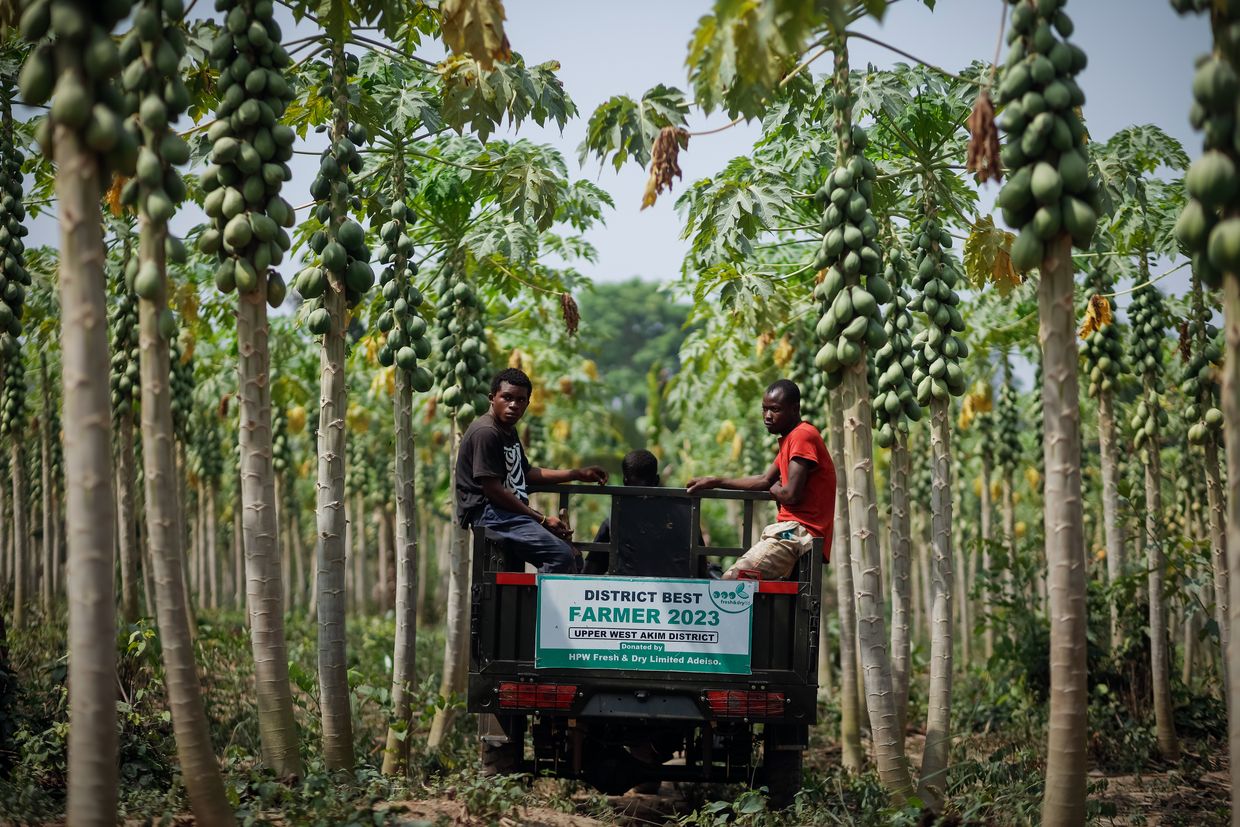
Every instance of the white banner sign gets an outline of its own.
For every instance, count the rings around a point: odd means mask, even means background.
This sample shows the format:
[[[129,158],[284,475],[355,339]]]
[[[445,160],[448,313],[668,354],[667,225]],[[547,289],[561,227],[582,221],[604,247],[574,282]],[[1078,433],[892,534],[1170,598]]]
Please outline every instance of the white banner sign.
[[[756,581],[735,581],[542,575],[538,577],[536,668],[602,668],[659,671],[680,671],[749,674],[752,607],[757,585]]]

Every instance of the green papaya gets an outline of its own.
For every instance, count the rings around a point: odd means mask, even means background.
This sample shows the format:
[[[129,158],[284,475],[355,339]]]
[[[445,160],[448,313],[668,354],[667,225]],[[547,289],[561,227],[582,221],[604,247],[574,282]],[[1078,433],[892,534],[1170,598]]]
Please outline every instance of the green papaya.
[[[338,242],[334,241],[330,241],[323,247],[322,257],[322,261],[324,268],[333,273],[339,274],[343,273],[347,264],[347,254],[345,248]]]
[[[1056,168],[1046,161],[1036,163],[1031,178],[1031,193],[1039,204],[1053,204],[1059,201],[1063,190],[1063,180]]]
[[[1223,220],[1210,231],[1208,242],[1208,256],[1210,264],[1220,272],[1235,273],[1240,272],[1240,218],[1232,217]]]
[[[1206,152],[1191,165],[1185,179],[1185,183],[1188,193],[1208,207],[1215,208],[1227,204],[1235,197],[1237,190],[1237,173],[1234,162],[1223,151],[1211,150]]]
[[[234,269],[234,277],[238,290],[243,293],[248,293],[254,291],[258,286],[258,274],[250,262],[243,258],[236,259],[236,265]]]
[[[320,307],[311,312],[307,318],[307,327],[313,335],[325,335],[330,333],[332,325],[330,313],[324,308]]]
[[[1097,224],[1097,215],[1092,207],[1084,201],[1072,196],[1066,196],[1061,203],[1061,214],[1063,227],[1068,230],[1075,244],[1080,247],[1086,247],[1092,238]]]
[[[1023,272],[1040,266],[1043,257],[1044,249],[1043,241],[1032,227],[1026,227],[1012,243],[1010,253],[1012,261],[1017,270]]]

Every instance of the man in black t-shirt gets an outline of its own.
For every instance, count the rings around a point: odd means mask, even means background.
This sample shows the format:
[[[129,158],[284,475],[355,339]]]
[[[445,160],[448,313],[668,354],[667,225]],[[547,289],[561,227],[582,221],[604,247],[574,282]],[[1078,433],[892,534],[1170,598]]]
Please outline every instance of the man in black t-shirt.
[[[572,531],[557,517],[542,514],[530,507],[527,485],[568,483],[576,481],[606,483],[608,472],[597,466],[567,470],[542,469],[529,465],[515,428],[529,405],[532,384],[527,375],[518,369],[508,368],[496,375],[491,386],[489,411],[472,422],[462,438],[456,465],[456,516],[461,525],[483,526],[509,543],[518,556],[544,573],[577,573],[580,569],[580,554],[570,543]]]

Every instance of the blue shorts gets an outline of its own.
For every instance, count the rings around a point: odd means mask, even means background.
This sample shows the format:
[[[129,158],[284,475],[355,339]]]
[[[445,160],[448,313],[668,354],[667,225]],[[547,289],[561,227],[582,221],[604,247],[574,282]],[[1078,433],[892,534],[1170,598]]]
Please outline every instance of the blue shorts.
[[[487,502],[472,522],[473,526],[484,527],[494,536],[508,543],[511,550],[522,560],[536,566],[541,573],[577,574],[581,569],[581,557],[572,545],[556,536],[531,517],[496,508]]]

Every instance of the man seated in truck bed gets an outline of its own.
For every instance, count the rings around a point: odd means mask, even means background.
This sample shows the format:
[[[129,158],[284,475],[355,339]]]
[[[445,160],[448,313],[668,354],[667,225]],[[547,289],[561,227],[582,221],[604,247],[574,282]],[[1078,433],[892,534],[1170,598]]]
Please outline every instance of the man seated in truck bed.
[[[648,487],[652,488],[661,486],[657,457],[648,450],[638,449],[627,453],[621,463],[623,486]],[[610,553],[605,551],[592,551],[586,561],[584,575],[606,575],[610,567]],[[699,561],[698,577],[718,579],[723,571],[719,565],[702,557]],[[611,529],[610,518],[604,518],[594,539],[594,543],[609,543],[611,539]],[[660,548],[646,546],[643,550],[649,553],[660,553]],[[695,526],[695,533],[699,545],[703,544],[701,533]]]
[[[571,530],[557,517],[540,513],[530,507],[526,484],[556,484],[576,481],[606,483],[607,471],[597,466],[568,470],[556,470],[531,467],[515,428],[529,405],[532,386],[529,377],[520,369],[508,368],[497,374],[492,381],[489,411],[473,421],[466,430],[459,448],[455,477],[457,517],[461,525],[486,527],[492,536],[507,543],[520,559],[538,567],[542,573],[578,573],[581,553],[571,545]]]
[[[688,481],[689,493],[712,488],[758,491],[768,490],[779,506],[776,523],[765,528],[758,542],[746,552],[725,573],[722,579],[734,579],[753,571],[763,579],[785,579],[795,568],[800,557],[812,549],[814,537],[824,539],[824,559],[829,559],[836,491],[836,472],[830,456],[819,432],[813,425],[801,419],[799,387],[789,380],[780,379],[769,386],[762,400],[763,421],[767,431],[779,437],[777,457],[764,473],[741,478],[700,477]]]

